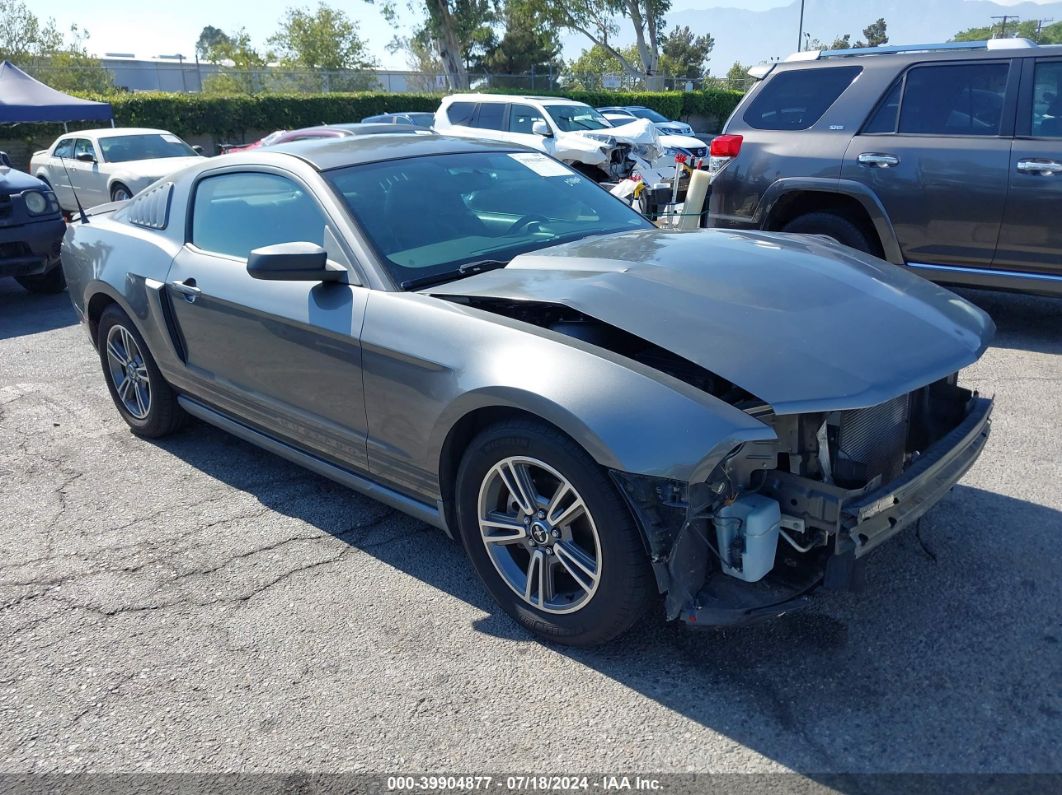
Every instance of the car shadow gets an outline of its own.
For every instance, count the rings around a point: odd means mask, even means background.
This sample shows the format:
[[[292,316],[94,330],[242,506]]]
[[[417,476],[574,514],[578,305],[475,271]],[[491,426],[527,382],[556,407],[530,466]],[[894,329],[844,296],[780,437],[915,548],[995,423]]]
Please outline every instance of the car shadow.
[[[1062,298],[1055,298],[977,289],[957,289],[956,292],[988,313],[997,325],[997,334],[992,344],[997,347],[1055,354],[1062,354]]]
[[[12,278],[0,278],[0,340],[39,333],[77,324],[77,316],[71,304],[69,296],[65,291],[58,294],[36,294],[28,292]]]
[[[1062,707],[1057,686],[1060,657],[1059,586],[1049,562],[1062,559],[1062,511],[960,484],[921,523],[885,546],[870,559],[865,593],[820,592],[810,610],[738,628],[692,631],[650,615],[624,637],[601,648],[586,650],[552,646],[553,650],[781,765],[841,791],[868,791],[866,779],[835,778],[834,773],[1035,771],[1062,768],[1053,741],[1062,735]],[[486,613],[474,629],[519,646],[538,642],[493,605],[456,542],[410,518],[406,540],[383,544],[350,529],[349,518],[377,504],[212,428],[196,423],[184,433],[156,443],[170,453],[236,489],[252,494],[265,506],[315,526],[399,570]],[[312,479],[293,502],[290,491],[274,494],[276,482]],[[690,759],[695,767],[723,767],[726,760]]]

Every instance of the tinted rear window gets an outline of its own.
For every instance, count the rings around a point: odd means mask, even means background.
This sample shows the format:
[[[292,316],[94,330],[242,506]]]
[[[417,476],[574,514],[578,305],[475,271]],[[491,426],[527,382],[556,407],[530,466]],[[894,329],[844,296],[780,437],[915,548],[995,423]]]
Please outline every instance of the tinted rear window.
[[[826,111],[855,79],[863,68],[856,66],[806,69],[783,72],[770,79],[745,111],[743,119],[750,127],[767,130],[800,130],[807,129],[817,122]]]
[[[495,103],[482,103],[479,107],[479,113],[474,126],[480,128],[498,130],[503,129],[503,122],[505,114],[505,104]]]
[[[963,135],[999,135],[1009,67],[1007,63],[975,63],[958,65],[937,65],[913,68],[907,74],[901,107],[898,132],[914,134]]]
[[[454,102],[447,108],[447,118],[451,124],[460,125],[470,125],[476,105],[472,102]]]

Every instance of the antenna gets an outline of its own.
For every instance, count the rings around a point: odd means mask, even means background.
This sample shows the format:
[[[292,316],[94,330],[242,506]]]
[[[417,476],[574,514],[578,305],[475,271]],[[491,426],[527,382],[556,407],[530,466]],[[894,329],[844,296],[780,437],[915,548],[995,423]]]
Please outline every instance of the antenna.
[[[89,222],[88,218],[77,196],[73,181],[70,176],[70,174],[65,162],[66,158],[61,155],[58,155],[65,172],[80,215],[80,219],[83,224],[88,224]]]

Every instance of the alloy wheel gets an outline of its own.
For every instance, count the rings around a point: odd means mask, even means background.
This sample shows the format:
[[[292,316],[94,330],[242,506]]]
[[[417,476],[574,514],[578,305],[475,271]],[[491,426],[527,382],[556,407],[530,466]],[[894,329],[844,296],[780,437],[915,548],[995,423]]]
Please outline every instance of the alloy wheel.
[[[508,586],[526,603],[542,611],[559,614],[572,613],[584,607],[596,593],[601,577],[601,544],[597,528],[584,500],[568,479],[548,464],[530,457],[508,457],[495,464],[485,475],[479,491],[478,518],[481,539],[494,566]]]
[[[127,412],[136,419],[143,420],[148,416],[151,406],[151,390],[148,369],[142,353],[132,333],[121,325],[113,325],[108,332],[106,340],[107,361],[109,374],[119,399]]]

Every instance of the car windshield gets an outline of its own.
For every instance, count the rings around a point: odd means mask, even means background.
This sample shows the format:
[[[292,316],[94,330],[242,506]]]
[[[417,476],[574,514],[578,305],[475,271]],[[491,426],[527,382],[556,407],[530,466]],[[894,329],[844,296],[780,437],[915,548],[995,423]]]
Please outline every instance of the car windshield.
[[[572,104],[568,105],[551,105],[545,105],[545,109],[556,125],[562,131],[567,132],[604,129],[611,126],[607,119],[597,111],[588,106]]]
[[[351,166],[326,172],[325,176],[342,199],[397,283],[411,289],[414,284],[461,277],[460,266],[487,261],[504,263],[519,254],[587,236],[652,227],[645,218],[583,176],[538,152],[476,152],[415,157]]]
[[[169,133],[147,133],[141,134],[103,137],[99,139],[99,145],[102,152],[104,161],[114,163],[150,159],[180,157],[193,157],[197,154],[190,146],[178,137]]]
[[[628,111],[639,118],[646,119],[656,123],[664,123],[671,120],[650,108],[633,108]]]
[[[407,114],[409,119],[411,120],[414,125],[429,127],[434,124],[434,113],[413,113]]]

